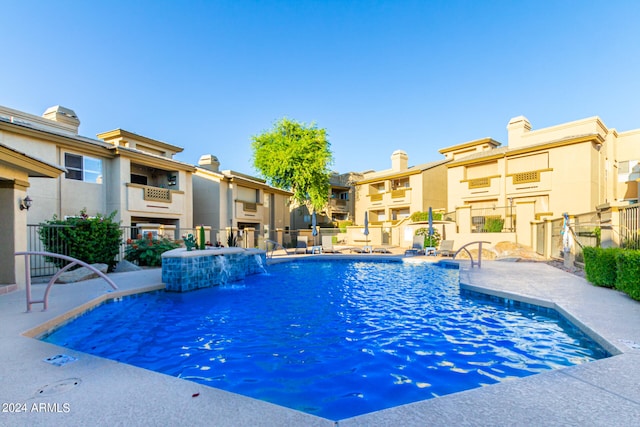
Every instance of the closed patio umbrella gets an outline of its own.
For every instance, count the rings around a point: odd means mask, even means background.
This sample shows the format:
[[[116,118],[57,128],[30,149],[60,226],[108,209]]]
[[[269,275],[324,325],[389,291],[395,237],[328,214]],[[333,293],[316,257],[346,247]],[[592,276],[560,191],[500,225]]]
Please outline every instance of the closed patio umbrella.
[[[312,236],[314,237],[313,242],[314,247],[316,244],[316,237],[318,233],[317,230],[317,221],[316,214],[315,209],[312,215]]]
[[[363,233],[366,237],[365,242],[367,246],[368,244],[368,239],[369,231],[368,224],[369,226],[368,216],[368,212],[365,211],[364,218],[364,229]]]

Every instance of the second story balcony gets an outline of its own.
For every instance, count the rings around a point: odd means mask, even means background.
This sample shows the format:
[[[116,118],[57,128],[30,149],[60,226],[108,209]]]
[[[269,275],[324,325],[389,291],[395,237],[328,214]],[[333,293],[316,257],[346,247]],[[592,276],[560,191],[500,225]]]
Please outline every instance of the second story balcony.
[[[252,222],[257,221],[263,221],[263,209],[260,209],[264,206],[261,203],[241,200],[235,199],[235,206],[236,218]]]
[[[184,213],[185,207],[185,196],[183,191],[132,183],[126,183],[126,206],[127,210],[138,214],[149,213],[158,213],[180,215]]]
[[[402,203],[411,203],[411,194],[412,192],[410,186],[405,188],[394,189],[388,192],[382,193],[374,193],[369,195],[369,199],[372,204],[386,205]]]
[[[507,175],[506,186],[506,190],[508,194],[528,193],[542,191],[550,191],[552,179],[553,169],[547,167],[546,169],[532,170],[513,173]]]
[[[344,212],[348,211],[348,200],[338,199],[331,199],[329,202],[329,207],[330,207],[332,211],[340,212]]]

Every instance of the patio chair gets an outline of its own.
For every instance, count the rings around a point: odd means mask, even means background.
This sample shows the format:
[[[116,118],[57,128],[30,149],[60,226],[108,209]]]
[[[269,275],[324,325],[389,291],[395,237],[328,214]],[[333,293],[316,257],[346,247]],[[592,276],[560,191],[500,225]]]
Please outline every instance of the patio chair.
[[[384,247],[375,247],[372,252],[375,253],[384,254],[388,254],[393,253],[386,248]]]
[[[340,253],[340,250],[335,249],[333,245],[333,237],[331,236],[322,236],[322,252],[325,253]]]
[[[303,254],[307,254],[308,244],[307,236],[298,236],[297,241],[295,252],[295,254],[298,254],[301,249]]]
[[[454,241],[452,240],[444,240],[440,242],[440,246],[438,250],[436,251],[436,255],[444,256],[448,257],[452,257],[455,255],[455,251],[453,249]]]
[[[424,253],[424,238],[422,235],[418,235],[413,237],[413,244],[411,249],[413,252],[413,250],[417,251],[418,256],[419,255],[423,255]]]

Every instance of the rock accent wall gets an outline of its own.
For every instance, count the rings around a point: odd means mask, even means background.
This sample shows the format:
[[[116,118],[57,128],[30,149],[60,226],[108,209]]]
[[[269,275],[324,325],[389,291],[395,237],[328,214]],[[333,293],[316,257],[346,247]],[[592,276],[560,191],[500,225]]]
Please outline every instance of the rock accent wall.
[[[244,279],[248,275],[263,273],[266,262],[266,254],[265,250],[234,248],[215,248],[197,251],[187,251],[183,247],[166,252],[162,255],[162,278],[167,291],[184,292],[219,285]]]

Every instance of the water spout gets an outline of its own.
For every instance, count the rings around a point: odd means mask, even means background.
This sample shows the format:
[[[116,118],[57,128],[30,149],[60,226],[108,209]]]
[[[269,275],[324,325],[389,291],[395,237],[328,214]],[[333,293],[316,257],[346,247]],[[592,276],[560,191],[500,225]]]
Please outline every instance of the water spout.
[[[230,274],[229,267],[229,263],[228,259],[224,256],[216,256],[215,258],[217,262],[218,266],[220,270],[220,284],[226,284],[229,280]]]
[[[263,274],[268,274],[268,273],[265,266],[264,266],[262,258],[260,255],[261,254],[254,254],[254,259],[258,268],[261,272]]]

